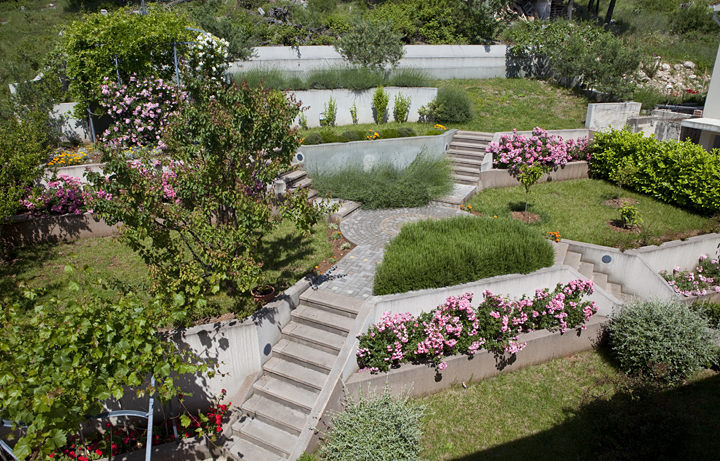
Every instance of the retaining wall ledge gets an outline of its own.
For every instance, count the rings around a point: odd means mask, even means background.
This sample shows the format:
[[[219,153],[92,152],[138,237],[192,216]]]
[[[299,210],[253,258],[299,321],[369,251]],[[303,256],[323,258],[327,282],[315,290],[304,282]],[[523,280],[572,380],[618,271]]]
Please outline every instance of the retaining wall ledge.
[[[53,243],[93,237],[107,237],[118,233],[118,225],[110,225],[90,212],[80,214],[69,214],[53,216],[36,216],[22,215],[11,217],[9,222],[0,226],[0,242],[3,246],[12,247],[40,243]]]
[[[671,271],[674,267],[679,266],[683,270],[688,270],[692,269],[697,265],[699,256],[703,254],[712,258],[719,256],[720,250],[720,233],[712,233],[691,237],[684,240],[676,240],[663,243],[659,246],[653,245],[625,251],[626,253],[640,256],[645,261],[658,273],[662,270]]]
[[[516,179],[512,177],[507,169],[492,168],[487,170],[481,170],[478,190],[483,190],[491,188],[502,188],[519,186],[520,184]],[[588,178],[589,167],[587,161],[574,161],[567,164],[562,168],[542,176],[538,182],[540,184],[547,182]],[[486,159],[492,155],[485,155]]]

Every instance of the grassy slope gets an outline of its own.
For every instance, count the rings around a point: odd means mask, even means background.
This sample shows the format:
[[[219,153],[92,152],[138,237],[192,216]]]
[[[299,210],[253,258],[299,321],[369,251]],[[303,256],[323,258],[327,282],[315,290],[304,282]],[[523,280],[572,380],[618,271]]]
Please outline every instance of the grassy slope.
[[[569,181],[539,184],[531,188],[530,197],[530,211],[540,214],[542,218],[540,222],[532,225],[540,228],[542,232],[559,231],[563,238],[610,246],[625,247],[636,246],[638,240],[643,239],[651,241],[662,236],[663,241],[681,237],[684,232],[703,229],[710,232],[716,222],[639,194],[623,191],[622,196],[638,200],[636,207],[646,227],[643,234],[612,231],[606,223],[620,217],[617,209],[604,205],[604,201],[615,196],[618,187],[604,181],[583,179]],[[511,188],[485,190],[473,197],[469,203],[475,211],[488,215],[504,216],[515,210],[523,209],[525,197],[524,189],[519,186]]]
[[[45,290],[45,296],[65,297],[77,295],[67,289],[68,279],[63,270],[66,264],[71,264],[78,269],[89,268],[85,272],[89,283],[83,285],[86,294],[96,294],[112,298],[124,290],[134,291],[142,295],[146,293],[151,284],[147,269],[141,258],[115,238],[96,238],[52,245],[36,245],[19,249],[10,263],[0,263],[0,292],[4,295],[15,292],[19,283],[31,288]],[[333,255],[324,224],[318,224],[310,236],[304,237],[296,231],[290,222],[283,225],[265,239],[260,259],[264,261],[268,281],[281,289],[288,287],[308,273],[321,261]],[[205,311],[196,313],[195,320],[234,311],[240,317],[251,314],[255,307],[248,295],[234,299],[224,296],[215,296]],[[109,284],[109,289],[103,289],[96,279],[101,279]]]
[[[429,407],[424,423],[423,459],[434,460],[549,459],[657,459],[658,455],[665,459],[713,459],[720,448],[720,439],[711,435],[720,423],[720,398],[717,389],[720,384],[720,375],[709,371],[701,372],[691,384],[648,397],[637,391],[633,392],[635,399],[630,399],[630,381],[601,353],[592,351],[552,361],[470,384],[465,388],[458,386],[418,399]]]

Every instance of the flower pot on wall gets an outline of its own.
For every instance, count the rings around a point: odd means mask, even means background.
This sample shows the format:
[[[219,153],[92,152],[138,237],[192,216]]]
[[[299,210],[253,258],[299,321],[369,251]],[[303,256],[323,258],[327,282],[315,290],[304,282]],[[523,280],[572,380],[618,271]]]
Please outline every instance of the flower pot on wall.
[[[275,294],[275,288],[271,285],[261,285],[251,289],[250,292],[253,297],[254,301],[259,304],[265,304],[271,300],[272,300]]]

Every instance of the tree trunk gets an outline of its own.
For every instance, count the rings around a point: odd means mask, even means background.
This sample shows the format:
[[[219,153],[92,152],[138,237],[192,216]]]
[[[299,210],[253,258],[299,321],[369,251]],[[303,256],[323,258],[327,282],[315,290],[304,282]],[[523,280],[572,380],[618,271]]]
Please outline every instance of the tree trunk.
[[[595,17],[597,17],[599,15],[600,1],[601,0],[596,0],[595,7]]]
[[[572,20],[572,16],[574,7],[574,0],[569,0],[568,3],[567,16],[568,20]]]
[[[589,0],[588,2],[587,9],[588,13],[592,13],[593,9],[594,1],[596,0]]]
[[[616,1],[617,0],[610,0],[609,6],[607,12],[605,19],[605,24],[609,24],[612,18]]]

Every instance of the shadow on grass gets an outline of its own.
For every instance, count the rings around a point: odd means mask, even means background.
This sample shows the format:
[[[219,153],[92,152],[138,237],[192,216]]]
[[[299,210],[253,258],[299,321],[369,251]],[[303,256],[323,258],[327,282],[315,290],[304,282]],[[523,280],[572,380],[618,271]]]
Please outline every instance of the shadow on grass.
[[[456,461],[524,459],[567,459],[638,460],[691,459],[696,460],[717,459],[720,448],[720,439],[716,436],[720,423],[720,374],[685,386],[657,391],[645,389],[629,388],[607,400],[603,399],[588,401],[577,410],[573,410],[566,422],[546,431],[505,444],[455,459]]]
[[[17,247],[4,250],[0,255],[0,298],[6,297],[11,299],[16,298],[20,295],[22,291],[18,286],[18,281],[15,274],[23,274],[35,267],[41,266],[47,261],[52,259],[57,256],[57,245],[53,244],[36,244],[23,247]]]

